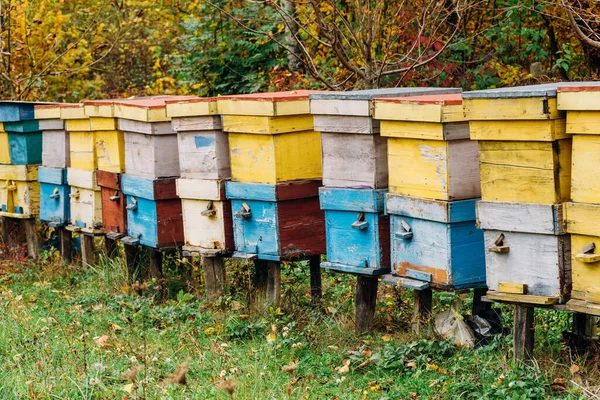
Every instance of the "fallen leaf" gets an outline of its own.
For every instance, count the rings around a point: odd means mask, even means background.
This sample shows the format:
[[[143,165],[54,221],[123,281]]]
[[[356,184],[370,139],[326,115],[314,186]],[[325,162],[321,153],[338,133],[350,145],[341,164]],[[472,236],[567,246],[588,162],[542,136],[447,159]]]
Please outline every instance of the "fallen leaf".
[[[389,342],[391,340],[391,336],[389,335],[384,335],[380,338],[385,342]]]
[[[190,358],[188,357],[184,362],[180,364],[178,368],[171,374],[167,375],[166,380],[165,378],[165,383],[173,383],[183,385],[187,384],[186,378],[186,374],[189,369],[189,364]]]
[[[241,302],[237,301],[232,301],[231,305],[231,309],[234,311],[237,311],[243,308],[243,306]]]
[[[439,367],[435,364],[427,364],[426,367],[427,370],[431,370],[435,371],[439,369]]]
[[[107,335],[103,335],[97,339],[97,343],[100,348],[104,348],[106,345],[107,340],[108,342],[109,336]]]
[[[123,330],[121,329],[123,328],[118,325],[113,323],[109,323],[109,327],[114,331],[118,331]]]
[[[328,348],[331,350],[336,351],[340,348],[337,346],[333,345],[329,345]]]
[[[574,364],[570,367],[570,372],[572,375],[578,373],[580,371],[580,367],[578,365]]]
[[[371,361],[369,360],[367,360],[358,365],[356,369],[361,369],[365,367],[371,363]]]
[[[134,384],[132,383],[125,385],[120,389],[126,392],[131,394],[132,393],[134,388]]]
[[[218,383],[217,388],[226,392],[232,397],[233,397],[237,384],[235,380],[230,378],[228,378]]]
[[[554,390],[559,391],[561,392],[566,390],[567,389],[566,385],[567,381],[566,378],[555,378],[551,384],[550,383],[550,387]]]
[[[413,361],[411,361],[406,364],[406,365],[407,368],[411,368],[415,369],[417,368],[417,364]]]
[[[296,369],[297,369],[298,365],[296,362],[293,361],[289,363],[291,364],[282,367],[282,371],[291,374],[289,375],[293,374]]]
[[[337,368],[337,372],[340,374],[345,374],[349,372],[350,359],[345,359],[343,362],[343,366]]]
[[[370,358],[372,355],[372,351],[368,349],[366,349],[362,351],[362,356],[367,357],[365,358]]]
[[[276,336],[273,332],[269,333],[266,337],[266,339],[267,343],[270,343],[276,340]]]

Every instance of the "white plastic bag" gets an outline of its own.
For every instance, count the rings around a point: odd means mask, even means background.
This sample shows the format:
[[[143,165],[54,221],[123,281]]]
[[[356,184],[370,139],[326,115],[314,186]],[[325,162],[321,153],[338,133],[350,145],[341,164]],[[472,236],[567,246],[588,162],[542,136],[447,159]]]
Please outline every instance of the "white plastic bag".
[[[466,347],[473,347],[475,343],[475,336],[473,331],[464,320],[463,316],[457,312],[454,306],[452,306],[451,310],[443,312],[437,315],[434,322],[436,332],[444,338],[454,338],[455,344]]]

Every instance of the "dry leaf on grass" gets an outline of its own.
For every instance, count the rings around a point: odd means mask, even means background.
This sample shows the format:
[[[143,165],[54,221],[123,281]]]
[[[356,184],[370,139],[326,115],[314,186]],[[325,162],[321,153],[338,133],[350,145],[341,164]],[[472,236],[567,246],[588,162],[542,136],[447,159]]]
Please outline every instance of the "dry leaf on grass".
[[[233,397],[235,390],[237,386],[237,382],[235,380],[230,378],[226,378],[225,380],[219,382],[217,386],[218,389],[226,392],[232,397]]]
[[[282,367],[282,371],[291,374],[289,375],[293,374],[296,369],[297,369],[298,365],[296,362],[293,361],[289,363],[291,364]]]
[[[189,364],[190,358],[187,358],[184,362],[180,364],[178,368],[171,374],[167,375],[166,380],[165,378],[164,383],[169,384],[176,383],[174,384],[186,385],[187,383],[186,378],[186,374],[189,369]]]

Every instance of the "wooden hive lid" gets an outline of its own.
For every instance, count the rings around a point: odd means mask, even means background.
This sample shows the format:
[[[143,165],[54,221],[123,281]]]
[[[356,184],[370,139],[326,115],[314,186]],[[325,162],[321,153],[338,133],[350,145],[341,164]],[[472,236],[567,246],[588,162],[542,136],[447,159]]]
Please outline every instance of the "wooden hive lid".
[[[308,90],[295,90],[295,91],[260,93],[240,95],[222,96],[217,98],[219,114],[225,115],[269,116],[267,117],[278,116],[309,114],[310,112],[309,95],[319,93],[318,91]]]
[[[61,105],[60,110],[61,115],[61,119],[65,120],[78,119],[85,119],[89,118],[85,114],[84,107],[83,103],[66,103]]]
[[[34,113],[35,119],[61,119],[61,108],[67,106],[73,106],[77,103],[59,103],[45,104],[39,103],[34,106]]]
[[[167,117],[171,118],[186,117],[192,117],[209,116],[218,114],[217,99],[218,98],[212,97],[205,98],[197,97],[186,99],[185,100],[177,99],[166,100],[166,109]]]
[[[446,122],[460,122],[465,120],[462,105],[462,97],[461,93],[451,93],[447,94],[435,94],[419,96],[404,97],[378,98],[374,99],[374,118],[384,120],[423,122],[441,123]]]
[[[39,103],[23,101],[0,101],[0,122],[17,122],[35,119],[34,109],[36,105],[41,105],[52,104],[50,103]]]
[[[561,84],[557,89],[558,93],[557,97],[558,107],[559,110],[574,111],[600,111],[600,82],[579,82],[575,83],[571,82]]]
[[[113,116],[119,118],[143,122],[166,122],[171,120],[167,115],[166,110],[166,104],[167,100],[183,100],[197,98],[194,96],[167,96],[156,96],[127,99],[120,99],[104,101],[103,103],[96,103],[96,105],[108,105],[112,103],[113,109]],[[89,102],[88,106],[94,106],[94,102]]]

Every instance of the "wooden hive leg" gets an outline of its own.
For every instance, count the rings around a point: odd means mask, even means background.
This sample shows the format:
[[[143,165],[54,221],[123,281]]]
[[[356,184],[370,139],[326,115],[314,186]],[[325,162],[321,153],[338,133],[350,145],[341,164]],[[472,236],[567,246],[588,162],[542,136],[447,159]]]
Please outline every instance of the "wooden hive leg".
[[[82,261],[84,265],[93,265],[95,261],[94,258],[94,252],[95,248],[94,239],[94,235],[85,233],[80,233],[81,249],[81,253]]]
[[[417,290],[413,290],[414,304],[414,323],[413,327],[414,331],[418,334],[422,331],[421,327],[428,325],[430,320],[433,302],[432,290],[428,288],[429,289]]]
[[[280,301],[281,293],[281,263],[277,261],[267,261],[267,281],[266,292],[267,302],[273,305],[279,305]]]
[[[265,292],[267,284],[267,274],[268,276],[267,267],[267,262],[264,260],[255,259],[254,264],[255,272],[253,276],[253,282],[254,290],[258,292]]]
[[[72,233],[68,230],[63,227],[56,228],[59,241],[60,251],[61,257],[64,263],[70,263],[72,260]]]
[[[225,277],[225,272],[224,268],[223,257],[219,256],[210,257],[202,256],[202,265],[206,288],[206,294],[209,301],[214,301],[222,296],[223,292]]]
[[[113,239],[108,238],[110,237],[104,236],[105,242],[105,248],[106,254],[107,256],[112,258],[117,256],[118,252],[118,245],[117,240]]]
[[[162,253],[160,249],[152,248],[149,247],[150,263],[150,273],[151,277],[157,281],[160,287],[162,287],[163,280],[162,261]]]
[[[137,245],[124,244],[124,248],[125,258],[127,268],[130,281],[134,282],[140,277],[141,273],[139,269],[140,258],[141,254],[139,246]]]
[[[473,294],[472,315],[474,316],[478,314],[483,311],[487,311],[492,309],[492,305],[490,302],[486,302],[482,301],[482,297],[484,297],[488,289],[484,288],[475,288]]]
[[[322,297],[321,266],[320,268],[321,257],[320,255],[310,256],[309,262],[310,270],[310,283],[311,297],[313,306],[317,307],[321,305]]]
[[[40,253],[38,236],[36,226],[36,222],[34,218],[30,218],[23,221],[25,228],[25,230],[27,245],[28,256],[36,261],[39,257],[39,251]]]
[[[591,315],[579,313],[573,313],[573,333],[581,337],[586,339],[595,338],[597,334],[597,327],[598,317]]]
[[[372,330],[377,298],[378,278],[376,277],[361,275],[357,275],[357,281],[355,299],[355,329],[358,334],[369,332]]]
[[[514,359],[524,361],[529,360],[533,358],[534,338],[534,328],[533,324],[534,320],[534,307],[530,306],[515,304],[514,309],[513,344]]]

